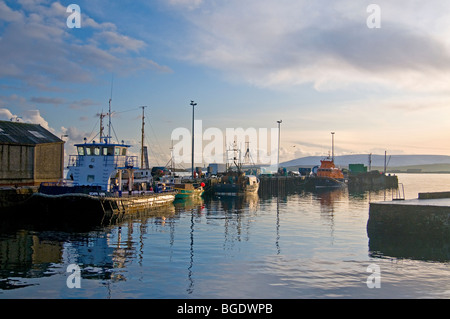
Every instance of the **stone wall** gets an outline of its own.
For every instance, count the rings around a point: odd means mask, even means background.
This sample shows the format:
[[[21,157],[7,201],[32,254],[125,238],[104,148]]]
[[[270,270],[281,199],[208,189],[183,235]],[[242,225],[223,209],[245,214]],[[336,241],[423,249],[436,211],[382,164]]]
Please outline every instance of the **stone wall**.
[[[63,160],[64,152],[63,143],[53,143],[51,144],[40,144],[36,146],[35,153],[35,166],[34,175],[35,183],[39,184],[42,182],[46,182],[57,181],[63,178],[63,164],[64,166]]]
[[[369,236],[372,234],[389,234],[408,235],[420,238],[429,238],[433,237],[450,238],[450,206],[413,205],[409,204],[390,203],[371,203],[370,208],[367,229]]]

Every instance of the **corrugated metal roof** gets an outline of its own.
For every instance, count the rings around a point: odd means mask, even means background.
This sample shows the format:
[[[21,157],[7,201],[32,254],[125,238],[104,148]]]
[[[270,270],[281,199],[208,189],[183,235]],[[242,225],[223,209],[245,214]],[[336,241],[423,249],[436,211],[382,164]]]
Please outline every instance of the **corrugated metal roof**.
[[[63,141],[38,124],[32,124],[16,122],[6,121],[0,121],[0,144],[9,144],[32,145],[50,143],[64,142]]]

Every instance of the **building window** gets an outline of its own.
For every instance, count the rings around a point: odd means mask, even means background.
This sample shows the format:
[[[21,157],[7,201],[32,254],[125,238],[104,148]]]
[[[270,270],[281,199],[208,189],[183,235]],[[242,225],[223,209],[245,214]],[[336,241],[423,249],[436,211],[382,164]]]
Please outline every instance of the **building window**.
[[[78,155],[83,156],[85,155],[84,148],[85,147],[79,146],[78,149]]]
[[[105,156],[109,156],[113,155],[113,147],[103,147],[102,152],[103,155]]]

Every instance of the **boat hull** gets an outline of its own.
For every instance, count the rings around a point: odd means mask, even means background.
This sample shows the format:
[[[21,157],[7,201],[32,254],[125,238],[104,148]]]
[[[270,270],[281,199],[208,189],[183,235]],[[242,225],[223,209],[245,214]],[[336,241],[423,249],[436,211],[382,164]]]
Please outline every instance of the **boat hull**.
[[[196,197],[200,197],[202,196],[204,192],[203,189],[197,189],[195,190],[177,190],[176,199],[186,199]]]
[[[218,196],[243,196],[249,194],[258,194],[259,184],[249,185],[245,187],[240,187],[239,185],[235,184],[218,184],[214,185],[214,194]]]
[[[347,184],[345,180],[343,179],[339,179],[323,177],[316,177],[314,181],[315,187],[316,189],[327,188],[338,188],[345,187]]]
[[[68,193],[56,195],[50,195],[39,192],[32,195],[26,203],[24,207],[28,214],[36,214],[41,219],[60,221],[68,223],[78,223],[83,222],[100,225],[108,225],[122,220],[126,217],[138,213],[167,208],[174,202],[176,193],[174,192],[139,194],[140,195],[112,196],[106,193],[106,196],[80,193]]]

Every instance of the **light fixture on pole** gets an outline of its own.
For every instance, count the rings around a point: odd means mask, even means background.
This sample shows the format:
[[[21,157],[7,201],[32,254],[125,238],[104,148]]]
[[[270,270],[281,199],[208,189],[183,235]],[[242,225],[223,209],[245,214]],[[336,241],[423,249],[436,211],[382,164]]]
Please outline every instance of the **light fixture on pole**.
[[[332,136],[332,160],[334,164],[334,136],[335,132],[331,132]]]
[[[194,109],[197,104],[193,101],[192,100],[190,104],[192,107],[192,153],[191,155],[192,159],[192,178],[194,178]]]
[[[282,121],[283,120],[279,120],[278,122],[277,120],[278,126],[278,147],[277,164],[277,171],[279,168],[279,162],[280,146],[280,128]]]

